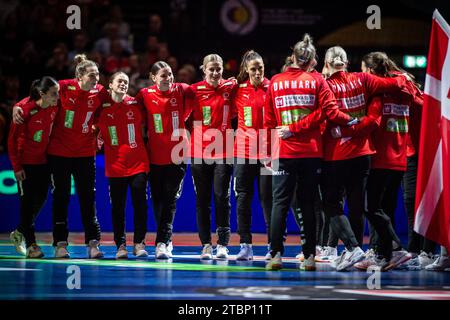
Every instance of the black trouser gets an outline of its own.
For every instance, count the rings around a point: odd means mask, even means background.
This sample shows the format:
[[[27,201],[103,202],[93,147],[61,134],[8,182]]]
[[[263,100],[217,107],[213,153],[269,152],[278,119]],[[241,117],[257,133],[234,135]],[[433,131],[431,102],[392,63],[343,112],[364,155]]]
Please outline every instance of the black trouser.
[[[167,244],[171,241],[173,229],[173,223],[176,211],[176,202],[181,195],[184,175],[186,171],[186,164],[177,165],[173,164],[167,165],[152,165],[150,167],[150,175],[151,199],[152,199],[157,231],[155,242],[156,245],[161,242]]]
[[[147,173],[140,173],[135,175],[127,177],[113,177],[109,178],[109,191],[112,210],[112,220],[113,224],[114,240],[118,249],[122,245],[126,245],[125,222],[125,212],[128,187],[130,187],[132,201],[134,212],[134,243],[144,243],[147,230]]]
[[[367,217],[372,228],[376,235],[371,236],[371,247],[375,246],[379,254],[387,259],[391,259],[393,244],[394,241],[401,249],[401,244],[400,240],[396,234],[392,224],[391,219],[385,210],[390,210],[395,213],[398,189],[403,175],[402,171],[383,169],[371,169],[367,186],[367,204],[368,206]],[[396,194],[395,197],[390,194],[384,199],[388,192]]]
[[[327,244],[329,224],[329,219],[325,219],[323,208],[322,199],[322,194],[320,188],[319,184],[314,197],[314,211],[316,215],[316,239],[317,245],[324,246]],[[294,216],[296,223],[299,228],[302,239],[305,237],[304,231],[303,220],[303,216],[301,210],[296,202],[294,200],[292,205]]]
[[[372,169],[370,174],[377,184],[377,196],[376,201],[381,201],[381,207],[390,220],[390,225],[389,229],[393,240],[393,244],[394,248],[401,248],[402,246],[401,241],[396,234],[395,229],[395,212],[397,204],[398,193],[404,173],[403,171],[384,169]],[[369,247],[377,249],[379,238],[378,234],[371,224],[369,222],[369,230],[370,236],[369,243]]]
[[[266,225],[266,230],[268,237],[268,243],[270,243],[270,218],[272,206],[272,175],[261,175],[261,170],[265,167],[259,163],[253,164],[239,164],[245,161],[243,159],[238,159],[234,169],[234,187],[236,198],[236,207],[238,227],[238,233],[240,236],[240,243],[252,244],[251,224],[252,216],[251,204],[254,192],[254,182],[257,178],[259,197],[263,212]]]
[[[78,196],[82,221],[85,232],[85,243],[88,244],[90,240],[100,240],[101,235],[100,226],[97,219],[95,204],[95,157],[87,157],[69,158],[49,155],[48,157],[53,185],[53,206],[52,210],[53,214],[53,245],[56,246],[59,241],[67,241],[68,237],[68,224],[67,220],[71,189],[71,175],[73,176],[76,190]]]
[[[302,213],[305,238],[302,249],[305,256],[315,255],[316,237],[316,227],[314,207],[314,198],[320,178],[321,159],[317,158],[299,158],[295,159],[278,159],[279,169],[274,174],[272,178],[272,192],[273,202],[271,218],[271,252],[274,257],[276,252],[284,253],[283,237],[286,227],[286,221],[288,212],[294,196]]]
[[[36,242],[35,233],[35,221],[47,198],[49,185],[50,185],[50,172],[47,164],[43,164],[41,165],[24,165],[22,166],[25,173],[25,180],[17,183],[20,200],[20,218],[17,230],[24,235],[27,248]]]
[[[233,167],[229,164],[219,163],[206,164],[202,159],[202,164],[194,164],[200,160],[196,159],[191,165],[192,174],[196,195],[196,205],[197,223],[200,240],[202,244],[211,244],[211,203],[212,189],[214,189],[214,203],[216,216],[215,219],[217,228],[218,244],[226,246],[229,242],[230,236],[230,185]]]
[[[408,251],[419,254],[421,250],[425,251],[427,253],[434,253],[436,249],[437,245],[436,243],[423,237],[423,236],[419,234],[414,231],[414,218],[415,214],[414,209],[416,193],[417,169],[418,164],[418,160],[417,155],[407,158],[407,170],[403,177],[404,204],[406,212],[408,216]]]
[[[325,161],[323,165],[322,181],[325,213],[329,218],[330,223],[331,235],[328,240],[330,246],[337,247],[338,237],[342,240],[345,246],[348,250],[352,250],[353,247],[362,246],[363,242],[364,226],[365,200],[365,191],[370,168],[370,156],[362,156],[346,160],[332,161]],[[346,199],[349,213],[349,219],[345,216],[344,209],[345,198]]]

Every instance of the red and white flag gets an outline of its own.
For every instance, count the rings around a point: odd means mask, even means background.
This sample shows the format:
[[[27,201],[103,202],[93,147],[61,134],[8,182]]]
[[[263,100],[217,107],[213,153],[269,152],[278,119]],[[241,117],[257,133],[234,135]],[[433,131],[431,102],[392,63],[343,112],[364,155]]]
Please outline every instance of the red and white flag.
[[[450,27],[436,9],[433,16],[424,94],[424,102],[422,115],[419,160],[417,182],[417,193],[415,206],[416,212],[414,230],[418,233],[450,249],[450,39]]]

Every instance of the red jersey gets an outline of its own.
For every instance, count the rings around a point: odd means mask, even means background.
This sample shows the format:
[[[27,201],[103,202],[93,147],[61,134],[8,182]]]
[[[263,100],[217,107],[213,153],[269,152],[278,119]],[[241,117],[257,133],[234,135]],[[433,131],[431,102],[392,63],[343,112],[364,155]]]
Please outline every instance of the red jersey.
[[[172,149],[182,141],[188,143],[188,139],[185,133],[185,122],[187,114],[187,108],[185,108],[185,98],[186,90],[190,87],[186,84],[178,83],[174,83],[168,91],[160,91],[156,85],[146,88],[141,89],[136,97],[145,108],[145,113],[147,126],[148,136],[147,150],[149,158],[151,164],[166,165],[176,163],[188,154],[177,154],[178,159],[172,159]]]
[[[19,125],[12,122],[9,133],[8,144],[9,157],[11,161],[14,172],[18,172],[23,170],[22,164],[45,164],[47,161],[46,157],[49,138],[57,111],[57,106],[50,106],[44,109],[38,106],[35,101],[28,97],[18,102],[15,106],[21,107],[23,112],[24,123]]]
[[[380,96],[382,103],[382,118],[380,126],[372,132],[372,138],[376,151],[372,158],[372,168],[387,169],[405,171],[406,169],[407,141],[409,126],[409,118],[410,108],[413,100],[412,96],[402,93],[397,94],[385,94]]]
[[[317,73],[309,73],[297,68],[288,67],[285,72],[275,75],[272,79],[268,88],[265,112],[264,127],[270,129],[284,125],[289,125],[290,131],[295,134],[287,139],[282,140],[277,138],[275,145],[272,146],[272,158],[310,158],[317,157],[322,158],[323,155],[322,140],[320,125],[324,120],[326,115],[331,121],[344,125],[348,123],[351,119],[349,115],[339,112],[334,95],[321,75]]]
[[[108,177],[126,177],[149,171],[149,164],[142,133],[143,116],[142,115],[142,107],[134,97],[126,96],[123,101],[119,103],[115,102],[110,98],[103,102],[102,107],[97,124],[100,130],[101,137],[104,142],[105,158],[105,175]]]
[[[378,77],[367,73],[350,73],[343,71],[332,74],[327,80],[328,85],[335,95],[340,111],[347,113],[352,117],[360,119],[365,117],[364,123],[355,128],[340,128],[352,132],[357,129],[357,134],[349,135],[343,135],[341,139],[332,138],[330,131],[335,125],[329,122],[323,137],[324,149],[324,161],[330,161],[343,160],[376,153],[370,141],[369,134],[376,126],[376,121],[380,115],[375,113],[368,116],[367,104],[371,96],[385,92],[391,92],[400,91],[405,84],[405,77],[385,78]],[[378,110],[375,106],[375,111]]]
[[[236,112],[232,109],[232,103],[233,97],[237,84],[236,80],[222,80],[216,88],[204,81],[199,82],[190,86],[193,95],[189,99],[189,114],[194,122],[191,137],[191,158],[216,159],[233,158],[234,134],[231,128],[231,115]]]
[[[96,149],[95,144],[96,140],[92,130],[92,126],[95,112],[102,102],[102,97],[107,95],[102,86],[98,84],[95,88],[89,91],[85,91],[80,88],[76,79],[64,80],[59,81],[61,106],[58,111],[55,121],[53,130],[48,148],[48,154],[65,157],[84,157],[95,156]]]
[[[238,128],[235,136],[235,158],[255,159],[266,158],[267,150],[261,150],[262,147],[259,133],[264,124],[264,107],[266,96],[266,92],[271,81],[265,78],[258,87],[254,87],[249,80],[243,83],[239,84],[233,101],[234,108],[237,113],[238,119]]]

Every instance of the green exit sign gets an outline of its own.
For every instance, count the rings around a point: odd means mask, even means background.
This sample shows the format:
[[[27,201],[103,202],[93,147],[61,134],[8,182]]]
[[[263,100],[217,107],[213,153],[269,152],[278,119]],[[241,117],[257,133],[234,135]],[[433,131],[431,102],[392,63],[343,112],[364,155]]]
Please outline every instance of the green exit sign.
[[[411,55],[405,55],[403,58],[403,63],[404,67],[409,68],[425,68],[427,64],[427,58],[424,56],[417,55],[419,56]]]

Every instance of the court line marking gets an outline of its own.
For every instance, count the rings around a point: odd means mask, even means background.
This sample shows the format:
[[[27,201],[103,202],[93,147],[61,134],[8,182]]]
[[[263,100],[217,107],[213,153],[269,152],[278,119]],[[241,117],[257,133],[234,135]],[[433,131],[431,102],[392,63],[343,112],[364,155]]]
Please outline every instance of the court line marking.
[[[21,268],[8,268],[0,267],[0,272],[3,271],[42,271],[42,269],[37,269]]]

